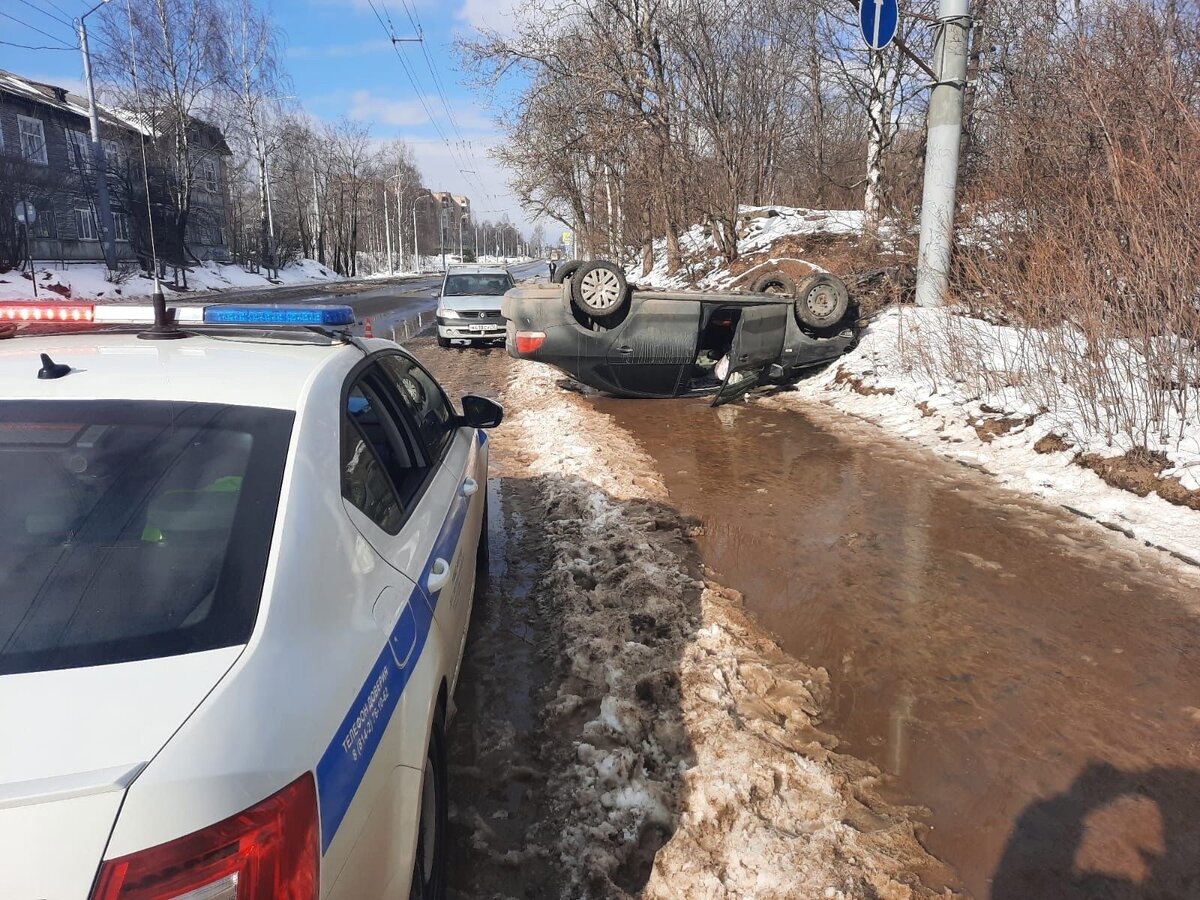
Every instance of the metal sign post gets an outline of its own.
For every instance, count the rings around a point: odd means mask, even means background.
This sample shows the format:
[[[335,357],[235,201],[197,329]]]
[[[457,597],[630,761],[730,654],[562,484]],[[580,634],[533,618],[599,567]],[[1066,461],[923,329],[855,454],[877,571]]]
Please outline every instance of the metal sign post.
[[[964,93],[966,86],[968,37],[971,25],[969,0],[940,0],[934,56],[936,76],[927,111],[927,139],[917,267],[916,303],[921,306],[941,306],[946,300],[951,259]]]

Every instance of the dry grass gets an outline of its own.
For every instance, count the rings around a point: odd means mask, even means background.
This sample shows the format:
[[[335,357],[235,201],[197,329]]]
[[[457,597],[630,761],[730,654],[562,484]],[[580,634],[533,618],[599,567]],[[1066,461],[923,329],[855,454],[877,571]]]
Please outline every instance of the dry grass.
[[[1140,450],[1132,450],[1121,456],[1108,458],[1093,454],[1079,454],[1075,460],[1077,464],[1094,472],[1109,484],[1143,497],[1155,492],[1168,502],[1200,511],[1200,491],[1186,489],[1178,479],[1161,477],[1162,471],[1171,465],[1165,454]]]
[[[834,380],[838,384],[846,385],[856,393],[864,396],[885,395],[895,395],[895,389],[888,387],[881,388],[868,385],[859,377],[849,372],[843,368],[839,368]]]
[[[1066,452],[1075,446],[1070,443],[1061,435],[1054,433],[1049,433],[1037,441],[1033,446],[1034,451],[1040,454],[1050,454],[1060,452]]]

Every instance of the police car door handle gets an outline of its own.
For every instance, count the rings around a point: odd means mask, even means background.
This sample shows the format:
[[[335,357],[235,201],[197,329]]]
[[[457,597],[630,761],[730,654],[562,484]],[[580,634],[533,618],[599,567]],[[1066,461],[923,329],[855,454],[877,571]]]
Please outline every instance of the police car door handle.
[[[461,488],[461,494],[465,497],[469,497],[476,493],[479,487],[478,483],[475,479],[468,477],[463,482]]]
[[[426,583],[427,591],[430,595],[438,592],[447,584],[450,574],[450,565],[445,559],[441,558],[435,559]]]

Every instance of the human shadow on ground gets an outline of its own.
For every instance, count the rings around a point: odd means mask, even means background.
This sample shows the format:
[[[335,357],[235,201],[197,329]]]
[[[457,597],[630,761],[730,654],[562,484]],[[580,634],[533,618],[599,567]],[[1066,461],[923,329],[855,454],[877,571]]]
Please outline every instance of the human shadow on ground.
[[[1200,897],[1200,772],[1176,768],[1154,768],[1141,771],[1124,771],[1106,763],[1089,764],[1064,793],[1030,804],[1017,821],[993,879],[992,900],[1083,900],[1162,900]],[[1088,836],[1088,818],[1123,800],[1148,801],[1155,805],[1161,825],[1161,849],[1138,849],[1146,876],[1138,880],[1079,867],[1078,856]],[[1103,846],[1111,847],[1111,834]]]

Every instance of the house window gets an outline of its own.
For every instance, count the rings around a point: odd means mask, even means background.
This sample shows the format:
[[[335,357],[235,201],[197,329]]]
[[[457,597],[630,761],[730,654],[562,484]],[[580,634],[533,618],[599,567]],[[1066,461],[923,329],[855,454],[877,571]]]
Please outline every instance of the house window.
[[[55,216],[53,207],[47,201],[36,201],[35,206],[37,214],[36,220],[29,228],[29,237],[35,239],[52,239],[56,236],[55,231]]]
[[[90,167],[91,147],[88,133],[68,129],[64,129],[67,140],[67,148],[68,164],[72,171],[87,171]]]
[[[125,163],[124,147],[118,142],[114,140],[105,140],[103,143],[105,154],[106,164],[109,169],[119,169],[123,167]]]
[[[94,241],[98,239],[96,221],[94,213],[90,208],[75,208],[74,212],[78,239],[82,241]]]
[[[211,192],[216,192],[218,189],[218,164],[216,159],[207,157],[200,160],[198,168],[198,179],[202,187]]]
[[[43,125],[40,119],[22,116],[17,116],[18,122],[22,155],[28,160],[44,165],[48,163]]]
[[[127,242],[130,240],[129,221],[127,213],[113,213],[115,240]]]

